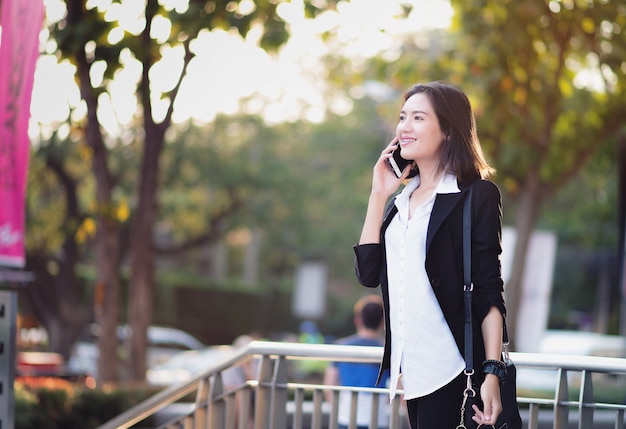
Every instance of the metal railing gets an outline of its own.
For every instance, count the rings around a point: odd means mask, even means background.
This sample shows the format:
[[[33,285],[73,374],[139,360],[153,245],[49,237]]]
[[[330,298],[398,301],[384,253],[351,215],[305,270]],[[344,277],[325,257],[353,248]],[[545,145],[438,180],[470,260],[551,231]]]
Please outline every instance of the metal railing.
[[[348,390],[352,392],[350,429],[356,428],[356,393],[364,390],[373,394],[372,404],[378,404],[376,397],[389,394],[387,389],[346,388],[293,379],[293,369],[302,361],[333,361],[380,362],[383,348],[373,347],[265,342],[253,342],[219,363],[188,380],[167,388],[102,425],[97,429],[140,428],[145,419],[182,400],[193,403],[171,421],[158,425],[163,429],[337,429],[339,391]],[[518,370],[518,401],[527,429],[549,428],[560,429],[575,427],[582,429],[601,427],[593,419],[600,414],[607,427],[623,429],[625,422],[626,359],[582,356],[517,353],[511,352],[511,356]],[[224,387],[223,374],[235,366],[247,364],[254,360],[257,366],[257,377],[237,386]],[[388,428],[393,429],[408,428],[400,393],[392,402]],[[538,395],[520,388],[531,376],[552,387]],[[597,402],[595,392],[606,394],[607,389],[615,389],[624,395],[619,400]],[[377,408],[373,409],[369,429],[377,429]],[[330,400],[325,401],[324,391],[330,391]],[[575,417],[570,422],[570,411],[575,411]],[[538,378],[531,371],[541,372]]]

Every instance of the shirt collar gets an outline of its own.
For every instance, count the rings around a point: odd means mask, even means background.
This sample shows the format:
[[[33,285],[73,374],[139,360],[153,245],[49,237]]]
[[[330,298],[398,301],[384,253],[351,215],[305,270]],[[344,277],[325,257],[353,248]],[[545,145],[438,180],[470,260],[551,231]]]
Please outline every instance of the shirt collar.
[[[409,200],[411,194],[420,184],[420,176],[415,176],[407,183],[405,187],[395,198],[395,204],[401,217],[403,217],[403,213],[408,212]],[[441,178],[432,196],[427,203],[432,206],[433,203],[437,194],[444,194],[459,193],[460,191],[457,183],[457,179],[455,175],[444,173]]]
[[[442,194],[459,193],[460,189],[458,186],[457,179],[455,175],[447,173],[443,173],[441,177],[439,182],[434,192],[436,194]],[[396,199],[401,199],[408,198],[414,190],[418,187],[420,183],[420,179],[419,174],[410,180],[402,191],[396,197]]]
[[[441,178],[439,183],[435,190],[435,194],[444,194],[457,193],[461,192],[458,186],[457,180],[456,176],[448,173],[444,173]]]

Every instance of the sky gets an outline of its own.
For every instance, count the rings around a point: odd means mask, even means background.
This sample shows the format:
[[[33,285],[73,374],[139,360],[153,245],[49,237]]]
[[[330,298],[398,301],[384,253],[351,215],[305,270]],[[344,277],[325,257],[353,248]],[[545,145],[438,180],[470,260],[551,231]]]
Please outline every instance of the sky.
[[[323,97],[324,70],[319,59],[330,50],[318,37],[324,30],[335,29],[344,55],[357,63],[383,52],[392,52],[398,36],[416,31],[449,27],[453,12],[448,0],[354,0],[340,3],[336,11],[326,12],[315,19],[305,19],[301,0],[281,3],[278,12],[289,24],[291,37],[278,53],[270,55],[258,47],[259,31],[251,31],[246,38],[222,31],[204,32],[192,46],[196,56],[189,67],[188,76],[178,97],[173,120],[180,123],[191,119],[200,123],[210,122],[219,113],[231,114],[241,110],[241,100],[247,97],[246,111],[261,114],[269,123],[302,118],[321,122],[329,102]],[[32,137],[50,132],[64,122],[73,108],[73,115],[84,116],[84,107],[73,79],[73,66],[66,62],[58,62],[54,43],[47,42],[48,32],[45,28],[41,35],[42,51],[37,65],[31,107],[32,118],[29,133]],[[111,87],[111,98],[103,96],[99,117],[104,127],[112,134],[119,134],[131,122],[135,109],[136,82],[141,71],[140,64],[129,55],[123,55],[124,66]],[[110,7],[111,0],[89,0],[87,4],[107,11],[108,19],[118,19],[120,27],[131,32],[140,32],[143,26],[140,16],[144,2],[133,0],[123,0],[122,5]],[[163,46],[163,60],[152,69],[156,90],[166,91],[172,88],[182,63],[182,50]],[[65,6],[62,0],[44,0],[47,23],[62,19]],[[153,38],[164,40],[170,29],[166,19],[154,24]],[[333,109],[339,113],[348,111],[352,107],[348,99],[331,100]],[[413,11],[407,20],[398,20],[401,3],[413,5]],[[186,0],[161,0],[162,4],[172,8],[186,8]],[[168,104],[154,98],[155,116],[164,115]],[[101,79],[105,64],[92,67],[92,82]],[[121,32],[110,34],[109,39],[113,43],[121,37]],[[255,7],[249,0],[240,2],[240,8]]]

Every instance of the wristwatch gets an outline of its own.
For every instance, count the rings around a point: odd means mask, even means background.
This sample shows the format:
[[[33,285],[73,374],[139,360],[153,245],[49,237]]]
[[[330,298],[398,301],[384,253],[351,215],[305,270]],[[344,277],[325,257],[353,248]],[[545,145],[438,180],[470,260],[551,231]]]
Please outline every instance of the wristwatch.
[[[504,362],[497,360],[490,360],[492,359],[483,361],[483,372],[486,374],[492,374],[497,376],[499,380],[500,385],[502,385],[506,378],[507,370],[506,365]]]

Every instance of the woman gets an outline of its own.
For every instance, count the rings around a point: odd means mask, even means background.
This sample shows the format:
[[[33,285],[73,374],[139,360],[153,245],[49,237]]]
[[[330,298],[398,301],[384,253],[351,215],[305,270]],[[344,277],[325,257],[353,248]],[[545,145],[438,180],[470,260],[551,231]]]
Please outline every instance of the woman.
[[[503,316],[505,312],[499,257],[501,250],[501,198],[497,186],[485,179],[494,172],[484,158],[477,135],[473,113],[467,96],[456,87],[440,82],[414,85],[405,94],[394,138],[382,152],[374,167],[372,185],[365,219],[359,244],[354,247],[356,273],[361,284],[368,287],[381,286],[385,309],[386,337],[381,371],[391,369],[391,397],[401,377],[411,427],[423,429],[455,428],[460,420],[460,409],[466,384],[464,356],[463,257],[462,249],[463,229],[462,221],[463,203],[468,190],[472,186],[472,260],[474,340],[474,359],[477,377],[481,380],[480,395],[484,405],[482,410],[475,407],[474,421],[483,425],[494,425],[501,410],[499,376],[493,373],[494,363],[500,364],[502,343]],[[399,150],[402,157],[410,161],[399,179],[388,164],[394,150]],[[403,182],[407,185],[388,205],[388,200]]]

